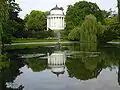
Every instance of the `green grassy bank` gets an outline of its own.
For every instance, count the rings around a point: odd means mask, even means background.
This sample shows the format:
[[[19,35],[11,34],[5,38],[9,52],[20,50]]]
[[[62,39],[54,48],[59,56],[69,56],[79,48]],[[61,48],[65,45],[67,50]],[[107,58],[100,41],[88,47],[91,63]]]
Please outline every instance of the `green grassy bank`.
[[[22,43],[35,42],[56,42],[58,40],[56,39],[29,39],[31,38],[27,39],[22,38],[24,39],[20,38],[17,38],[19,39],[13,39],[12,42],[15,43]],[[63,41],[68,41],[66,40],[60,40]]]

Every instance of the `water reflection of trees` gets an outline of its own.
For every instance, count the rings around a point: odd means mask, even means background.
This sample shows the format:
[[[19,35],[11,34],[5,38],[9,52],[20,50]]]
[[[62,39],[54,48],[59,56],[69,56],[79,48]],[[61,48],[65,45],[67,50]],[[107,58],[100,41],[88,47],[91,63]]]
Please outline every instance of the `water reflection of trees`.
[[[15,78],[21,74],[21,72],[19,70],[20,66],[21,67],[25,65],[21,62],[21,60],[18,61],[9,59],[7,55],[4,56],[2,55],[4,58],[1,58],[0,62],[1,61],[0,63],[3,63],[1,64],[0,65],[1,69],[0,76],[0,90],[22,90],[23,88],[23,86],[22,85],[15,89],[9,88],[8,89],[6,83],[9,82],[7,83],[12,82],[14,82]]]
[[[81,44],[76,44],[68,45],[68,50],[73,51],[77,51],[77,53],[75,53],[71,56],[73,57],[69,57],[66,62],[66,66],[68,71],[68,73],[70,77],[74,77],[78,79],[85,80],[91,79],[93,78],[97,78],[97,77],[100,73],[102,70],[103,69],[108,68],[112,69],[114,65],[115,66],[118,66],[118,63],[120,59],[119,53],[120,51],[119,49],[114,47],[113,49],[112,47],[108,48],[110,47],[106,48],[108,47],[102,48],[98,48],[96,43],[86,43],[88,44],[83,43]],[[26,59],[25,62],[28,66],[29,67],[35,72],[39,72],[44,70],[47,69],[48,65],[47,67],[47,61],[44,59],[36,58],[32,58],[30,59]],[[52,49],[47,49],[50,50]],[[120,74],[118,74],[119,75],[120,77]],[[50,46],[49,48],[51,48]],[[79,54],[78,52],[79,50]]]
[[[9,58],[8,55],[6,55],[4,56],[3,54],[3,58],[0,58],[0,71],[1,69],[0,76],[0,90],[23,90],[24,86],[23,85],[17,86],[15,86],[14,81],[22,72],[21,73],[19,69],[25,65],[26,64],[34,71],[36,72],[44,70],[47,68],[47,61],[42,59],[40,61],[40,58],[38,58],[24,59],[24,60],[17,57],[16,58],[16,53],[14,56],[14,53],[11,57],[11,53]]]
[[[45,70],[47,67],[47,60],[38,58],[32,58],[30,59],[26,59],[25,61],[29,68],[30,68],[35,72],[39,72]]]
[[[13,56],[13,58],[14,60],[15,56],[16,56],[20,55],[18,56],[29,54],[27,55],[32,54],[47,54],[49,51],[50,55],[52,52],[53,54],[54,48],[53,46],[49,47],[51,46],[39,46],[31,48],[27,48],[27,45],[24,49],[23,47],[22,49],[15,46],[16,47],[14,47],[10,49],[6,49],[5,51],[9,53],[9,55]],[[20,47],[22,47],[21,45]]]
[[[89,52],[92,51],[90,52],[97,51],[97,43],[79,43],[77,44],[70,44],[68,47],[69,50],[74,51],[84,51],[88,52],[89,50]]]
[[[119,52],[120,54],[120,49],[113,47],[115,48],[113,50],[110,46],[110,48],[102,48],[98,49],[97,46],[98,45],[94,43],[88,44],[82,44],[74,45],[74,44],[68,47],[69,49],[70,50],[79,51],[81,52],[72,55],[72,57],[68,58],[66,65],[67,69],[68,69],[68,73],[70,77],[74,77],[78,79],[85,80],[91,79],[92,78],[96,78],[100,73],[103,68],[108,68],[109,66],[110,70],[113,66],[118,66],[118,63],[120,59]],[[115,50],[117,49],[117,51]],[[118,75],[120,75],[119,73]]]
[[[77,56],[79,57],[75,57],[69,58],[69,62],[66,63],[66,64],[68,71],[70,77],[74,77],[78,79],[84,80],[93,79],[91,78],[96,78],[98,76],[102,69],[101,64],[102,66],[102,64],[99,58],[97,57],[88,57],[84,55],[83,57]]]

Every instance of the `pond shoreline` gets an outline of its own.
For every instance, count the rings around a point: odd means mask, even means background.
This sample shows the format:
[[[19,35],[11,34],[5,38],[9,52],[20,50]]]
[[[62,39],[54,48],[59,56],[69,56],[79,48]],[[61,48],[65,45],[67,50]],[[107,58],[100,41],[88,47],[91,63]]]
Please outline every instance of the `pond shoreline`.
[[[59,43],[64,44],[77,43],[79,43],[79,41],[63,41],[59,42],[55,41],[57,42],[53,41],[55,42],[23,42],[25,43],[21,42],[23,43],[18,43],[6,44],[4,45],[6,46],[13,45],[11,46],[18,45],[28,45],[41,44],[41,45],[46,44],[55,44]],[[106,43],[110,44],[120,44],[120,42],[116,42],[111,41]]]
[[[68,42],[65,41],[63,42],[32,42],[22,43],[18,43],[6,44],[4,45],[6,46],[13,45],[11,46],[18,45],[28,45],[41,44],[55,44],[59,43],[64,44],[74,43],[78,43],[78,41],[66,41]]]
[[[120,42],[119,42],[118,42],[111,41],[106,43],[110,44],[120,44]]]

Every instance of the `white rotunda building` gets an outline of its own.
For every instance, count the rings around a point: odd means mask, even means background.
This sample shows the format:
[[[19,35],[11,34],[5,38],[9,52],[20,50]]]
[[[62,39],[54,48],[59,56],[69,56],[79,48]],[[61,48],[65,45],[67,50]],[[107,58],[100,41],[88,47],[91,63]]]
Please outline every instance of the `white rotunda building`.
[[[65,26],[65,21],[64,20],[65,16],[63,11],[65,10],[61,7],[60,8],[56,5],[57,6],[50,10],[49,16],[48,14],[47,18],[47,30],[50,30],[48,29],[53,30],[64,30]]]

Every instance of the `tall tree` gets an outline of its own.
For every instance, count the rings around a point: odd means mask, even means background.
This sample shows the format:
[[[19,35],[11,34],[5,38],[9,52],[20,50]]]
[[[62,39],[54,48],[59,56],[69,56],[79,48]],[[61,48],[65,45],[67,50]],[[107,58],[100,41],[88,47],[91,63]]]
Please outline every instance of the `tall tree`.
[[[19,16],[18,18],[19,14],[20,10],[21,12],[21,7],[20,9],[19,4],[16,3],[15,0],[9,0],[8,4],[9,2],[9,18],[8,22],[6,26],[7,28],[5,36],[6,35],[10,37],[12,37],[21,36],[23,32],[24,26],[24,22]],[[10,43],[10,39],[9,41],[7,38],[3,41],[8,41],[6,42],[4,43]]]
[[[110,7],[109,11],[103,10],[101,10],[104,18],[108,18],[111,14],[112,16],[112,12],[113,12],[111,8]]]
[[[18,6],[20,5],[16,3],[15,0],[9,0],[9,18],[10,20],[14,20],[18,19],[18,14],[21,10],[22,9]]]
[[[33,10],[28,17],[28,19],[26,23],[26,27],[30,30],[36,30],[34,31],[42,30],[46,29],[45,25],[46,27],[46,17],[44,12]]]
[[[75,28],[69,33],[68,38],[68,39],[73,40],[78,40],[82,42],[97,42],[98,37],[96,36],[98,36],[104,32],[104,26],[100,24],[102,23],[98,22],[97,21],[97,20],[95,16],[90,14],[91,15],[88,15],[86,16],[84,21],[81,26],[80,28],[80,26],[76,28]]]
[[[118,6],[118,22],[120,22],[120,0],[117,0]]]
[[[76,3],[75,2],[74,6],[70,5],[68,8],[65,19],[66,21],[66,29],[70,29],[71,30],[77,26],[82,24],[82,22],[83,22],[86,15],[93,14],[97,19],[97,21],[103,22],[103,16],[102,12],[96,3],[89,2],[85,1],[80,1]]]
[[[0,42],[0,47],[2,43],[2,47],[4,44],[2,41],[3,38],[2,38],[4,31],[4,27],[8,19],[8,7],[9,9],[8,4],[8,0],[0,0],[0,40],[1,38]]]

